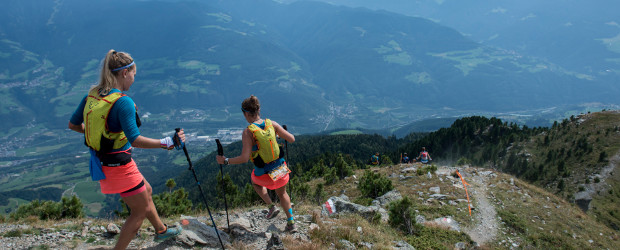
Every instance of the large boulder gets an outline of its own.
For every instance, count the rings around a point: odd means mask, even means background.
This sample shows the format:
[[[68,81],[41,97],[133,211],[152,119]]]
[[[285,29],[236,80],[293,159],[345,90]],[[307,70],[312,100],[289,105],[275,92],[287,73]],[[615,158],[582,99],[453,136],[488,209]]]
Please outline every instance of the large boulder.
[[[223,244],[226,246],[230,245],[231,240],[229,235],[221,230],[217,230],[217,234],[214,227],[205,224],[192,217],[184,216],[181,221],[181,225],[183,229],[182,233],[177,237],[177,241],[183,244],[190,246],[197,244],[199,244],[209,248],[221,248],[220,242],[218,238],[218,232]]]
[[[381,207],[385,208],[387,205],[393,201],[400,200],[402,199],[402,195],[397,191],[393,190],[379,197],[372,201],[372,205]]]
[[[322,205],[321,216],[336,216],[340,214],[358,214],[368,220],[372,220],[376,214],[380,215],[382,221],[387,222],[388,218],[388,214],[386,210],[378,206],[365,206],[353,203],[344,198],[334,196],[329,198],[327,202]]]

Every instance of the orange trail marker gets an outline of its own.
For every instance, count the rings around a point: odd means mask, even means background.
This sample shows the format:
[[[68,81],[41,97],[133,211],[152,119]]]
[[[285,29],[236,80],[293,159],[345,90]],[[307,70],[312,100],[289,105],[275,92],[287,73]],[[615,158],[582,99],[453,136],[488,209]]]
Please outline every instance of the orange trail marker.
[[[469,211],[469,215],[471,216],[471,209],[470,202],[467,189],[466,186],[469,185],[471,185],[464,181],[463,177],[461,175],[457,169],[456,171],[457,175],[459,176],[462,181],[463,185],[465,189],[467,198]]]

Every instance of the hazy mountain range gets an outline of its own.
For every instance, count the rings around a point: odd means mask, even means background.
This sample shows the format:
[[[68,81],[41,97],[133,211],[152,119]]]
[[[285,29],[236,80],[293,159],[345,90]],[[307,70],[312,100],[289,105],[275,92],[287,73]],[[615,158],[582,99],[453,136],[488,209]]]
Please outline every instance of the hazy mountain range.
[[[262,100],[262,115],[287,125],[295,135],[347,128],[404,136],[413,131],[432,131],[449,124],[457,117],[472,115],[491,115],[506,120],[535,121],[539,125],[592,109],[618,108],[618,42],[614,16],[605,14],[615,5],[592,4],[581,9],[605,9],[600,11],[586,11],[579,15],[569,11],[580,9],[575,1],[565,16],[570,17],[574,33],[569,37],[551,32],[531,32],[525,28],[556,27],[544,18],[525,19],[536,22],[522,25],[518,18],[529,11],[517,12],[509,25],[497,18],[485,20],[482,11],[498,4],[481,1],[464,6],[452,1],[416,1],[428,7],[415,10],[428,15],[364,8],[355,8],[305,1],[288,3],[262,0],[192,1],[8,0],[0,11],[0,139],[0,197],[21,197],[7,206],[33,199],[51,199],[71,190],[88,188],[98,202],[108,199],[98,192],[95,182],[87,181],[87,162],[81,135],[66,129],[69,117],[90,86],[98,80],[101,59],[110,48],[131,53],[138,66],[136,81],[128,93],[135,100],[144,119],[141,133],[152,138],[181,126],[194,135],[214,134],[218,129],[245,126],[239,107],[243,99],[253,94]],[[138,152],[142,170],[156,190],[176,170],[186,168],[185,157],[177,152]],[[207,149],[191,144],[190,154],[208,155]],[[516,6],[505,5],[496,11],[511,14]],[[458,7],[472,12],[470,19]],[[526,1],[523,6],[542,6]],[[462,26],[478,27],[469,31]],[[534,53],[531,48],[547,53]],[[558,46],[559,42],[572,44]]]
[[[467,37],[480,43],[514,51],[523,55],[534,56],[580,73],[596,78],[617,77],[620,60],[620,21],[616,11],[620,6],[617,1],[606,0],[594,2],[557,0],[542,1],[528,0],[519,1],[497,0],[478,0],[470,1],[448,0],[386,0],[382,1],[362,0],[325,0],[329,3],[354,7],[364,7],[376,10],[385,10],[405,15],[427,18],[457,30]]]
[[[334,6],[324,3],[303,1],[286,4],[270,1],[74,1],[26,1],[7,1],[0,14],[0,93],[2,100],[0,115],[2,127],[17,128],[28,124],[63,129],[69,116],[90,85],[96,82],[101,59],[109,49],[130,52],[139,66],[136,82],[129,93],[136,101],[141,113],[149,113],[152,120],[182,123],[188,116],[174,111],[183,110],[197,117],[188,126],[215,128],[243,124],[238,108],[242,99],[252,94],[257,95],[263,103],[264,116],[287,121],[298,133],[348,127],[385,128],[433,116],[454,116],[473,113],[515,112],[589,103],[617,104],[618,62],[609,56],[606,66],[592,65],[596,72],[586,72],[582,68],[566,64],[567,59],[529,55],[512,47],[500,48],[498,43],[480,44],[480,35],[446,26],[453,24],[444,18],[440,22],[384,11]],[[609,33],[596,36],[612,43],[607,49],[602,41],[582,44],[579,50],[617,55],[613,38],[614,20],[607,20]],[[425,5],[434,6],[436,15],[456,9],[454,1],[428,1]],[[529,43],[539,35],[528,34],[528,40],[515,31],[513,40],[500,36],[489,41],[507,39],[516,44]],[[502,26],[492,19],[487,23],[492,27]],[[484,1],[468,7],[479,10]],[[478,16],[470,22],[481,23],[484,17]],[[534,19],[544,25],[545,19]],[[610,71],[599,71],[608,66]]]

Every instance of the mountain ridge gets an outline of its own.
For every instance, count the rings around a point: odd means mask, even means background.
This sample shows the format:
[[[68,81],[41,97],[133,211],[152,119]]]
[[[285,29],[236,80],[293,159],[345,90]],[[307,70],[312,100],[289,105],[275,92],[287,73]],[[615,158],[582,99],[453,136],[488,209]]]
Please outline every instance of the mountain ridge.
[[[305,132],[326,129],[357,127],[379,128],[412,120],[411,109],[424,118],[438,113],[444,116],[452,116],[463,112],[482,111],[492,112],[540,108],[578,102],[611,101],[613,92],[599,90],[610,86],[594,81],[580,78],[544,62],[521,58],[508,52],[485,47],[463,37],[456,31],[425,19],[402,16],[391,13],[331,6],[324,4],[303,2],[286,5],[262,1],[249,1],[245,7],[254,11],[234,9],[234,3],[218,2],[211,5],[185,1],[162,2],[155,1],[131,2],[126,10],[114,14],[116,18],[95,13],[91,6],[76,1],[65,1],[59,6],[40,6],[33,13],[44,12],[44,16],[53,16],[53,22],[40,17],[32,22],[15,18],[1,26],[5,55],[12,57],[22,50],[31,65],[19,63],[8,64],[5,79],[0,82],[5,87],[16,80],[26,85],[38,80],[44,84],[34,90],[13,87],[3,88],[2,92],[12,104],[3,110],[20,119],[2,119],[9,126],[23,125],[28,120],[10,109],[22,109],[50,126],[68,115],[89,85],[96,81],[98,56],[96,52],[114,48],[128,51],[137,58],[141,70],[130,93],[145,112],[165,116],[172,108],[157,104],[162,97],[177,108],[201,109],[212,117],[207,120],[231,125],[242,119],[239,115],[231,116],[226,110],[251,93],[261,97],[267,110],[275,110],[274,117],[298,116],[291,124]],[[127,30],[125,39],[115,40],[106,18],[125,20],[123,25]],[[13,9],[26,8],[13,1],[6,10],[8,18],[27,14]],[[33,106],[24,101],[38,95],[45,97]],[[160,16],[156,22],[150,22],[140,16]],[[243,93],[231,92],[232,88],[241,89]],[[66,54],[75,55],[70,60],[64,59]],[[152,27],[157,27],[166,32],[155,32]],[[54,113],[56,118],[40,115]],[[37,76],[36,68],[44,69]]]

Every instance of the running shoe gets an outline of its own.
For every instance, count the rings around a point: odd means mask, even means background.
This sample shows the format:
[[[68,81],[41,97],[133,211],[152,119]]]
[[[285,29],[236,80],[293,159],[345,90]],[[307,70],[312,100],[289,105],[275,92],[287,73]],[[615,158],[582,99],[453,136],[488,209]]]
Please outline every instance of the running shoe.
[[[278,208],[274,205],[272,205],[269,209],[269,210],[266,216],[267,219],[271,219],[277,216],[279,212]]]
[[[160,242],[170,238],[174,238],[175,237],[181,233],[182,229],[181,227],[170,227],[166,225],[166,231],[163,233],[156,233],[155,236],[155,241]]]
[[[286,227],[285,226],[285,231],[288,232],[293,233],[297,231],[296,229],[295,222],[293,221],[288,221]]]

